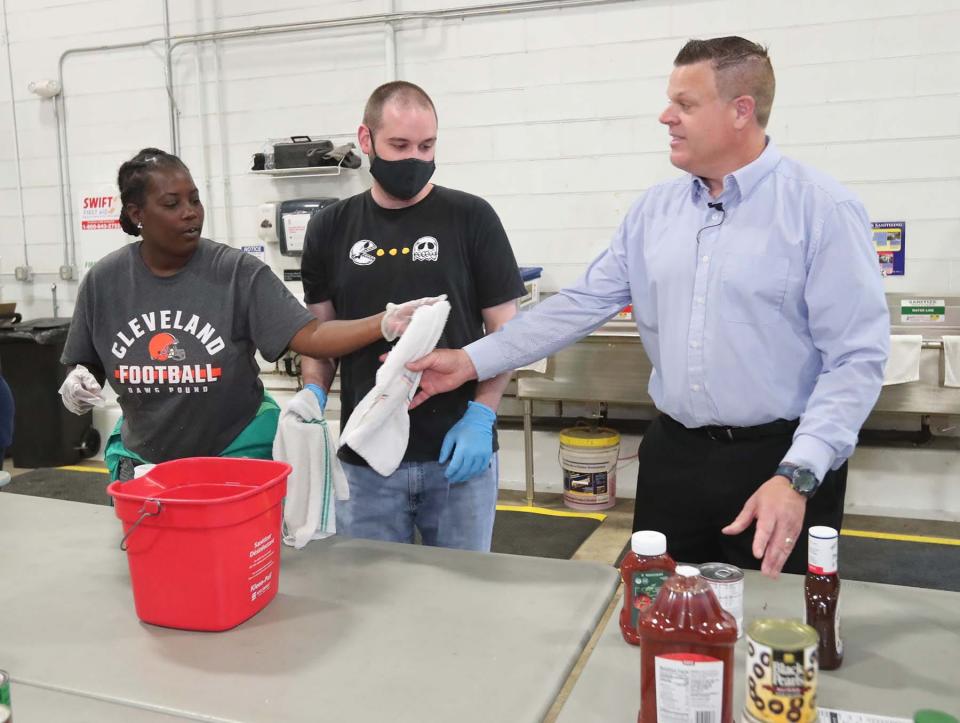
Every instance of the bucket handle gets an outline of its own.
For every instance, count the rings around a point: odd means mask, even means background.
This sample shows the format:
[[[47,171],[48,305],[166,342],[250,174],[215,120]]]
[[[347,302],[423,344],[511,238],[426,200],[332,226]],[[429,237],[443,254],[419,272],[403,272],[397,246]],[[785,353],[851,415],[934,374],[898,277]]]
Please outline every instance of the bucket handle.
[[[146,517],[159,515],[162,510],[162,505],[159,500],[152,498],[147,498],[139,510],[140,516],[123,537],[120,544],[120,549],[124,551],[128,549],[127,541],[134,531]],[[156,511],[151,511],[146,508],[149,503],[153,503],[156,507]]]

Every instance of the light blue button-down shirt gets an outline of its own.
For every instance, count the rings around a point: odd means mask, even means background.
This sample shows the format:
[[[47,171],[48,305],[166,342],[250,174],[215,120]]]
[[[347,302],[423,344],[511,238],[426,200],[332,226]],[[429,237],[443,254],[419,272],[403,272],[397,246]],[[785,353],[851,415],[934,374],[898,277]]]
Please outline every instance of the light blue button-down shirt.
[[[786,460],[812,468],[821,481],[829,469],[839,467],[854,451],[859,430],[879,396],[889,345],[889,316],[867,214],[861,202],[840,184],[814,169],[782,156],[770,140],[758,159],[725,177],[721,196],[713,200],[701,179],[689,175],[651,188],[633,205],[612,241],[578,281],[466,349],[482,380],[560,350],[599,327],[631,301],[640,337],[654,367],[648,390],[658,409],[690,428],[708,425],[752,426],[780,419],[801,419]],[[722,211],[707,204],[722,202]]]

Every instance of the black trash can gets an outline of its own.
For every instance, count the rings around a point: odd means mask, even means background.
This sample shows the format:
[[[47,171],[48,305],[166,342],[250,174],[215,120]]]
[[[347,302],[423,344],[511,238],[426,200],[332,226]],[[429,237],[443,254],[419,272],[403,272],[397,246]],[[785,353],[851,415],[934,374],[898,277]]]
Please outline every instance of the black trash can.
[[[14,465],[21,468],[52,467],[74,464],[83,458],[96,454],[100,446],[100,435],[92,425],[92,414],[76,415],[64,408],[58,391],[67,373],[67,368],[59,362],[72,320],[60,318],[43,318],[26,321],[0,330],[0,364],[15,401],[14,436],[10,451]]]

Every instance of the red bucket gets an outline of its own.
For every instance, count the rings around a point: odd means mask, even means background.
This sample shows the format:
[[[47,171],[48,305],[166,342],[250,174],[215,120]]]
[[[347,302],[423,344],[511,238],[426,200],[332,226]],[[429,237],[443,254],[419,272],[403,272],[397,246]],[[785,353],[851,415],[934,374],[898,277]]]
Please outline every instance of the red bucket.
[[[106,490],[114,497],[116,516],[122,520],[125,534],[121,548],[126,549],[137,616],[146,623],[181,629],[215,631],[230,629],[256,614],[275,597],[279,584],[282,504],[291,467],[281,462],[231,458],[186,458],[158,464],[143,477],[127,482],[114,481]]]

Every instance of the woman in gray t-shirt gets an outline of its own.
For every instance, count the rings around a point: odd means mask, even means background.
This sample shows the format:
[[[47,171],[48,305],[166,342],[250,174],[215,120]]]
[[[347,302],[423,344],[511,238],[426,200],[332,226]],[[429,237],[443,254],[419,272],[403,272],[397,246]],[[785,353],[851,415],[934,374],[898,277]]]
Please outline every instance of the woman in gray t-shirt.
[[[102,402],[100,381],[105,377],[116,390],[123,415],[107,444],[104,455],[114,480],[131,478],[134,464],[194,456],[235,456],[269,458],[280,409],[263,388],[254,352],[273,362],[288,349],[312,357],[340,357],[385,337],[391,340],[403,332],[420,300],[390,308],[386,312],[358,320],[317,322],[264,263],[246,253],[201,237],[205,211],[190,173],[179,157],[148,147],[121,166],[117,177],[123,209],[119,220],[124,231],[141,239],[106,256],[88,271],[78,291],[76,308],[61,362],[75,366],[60,389],[66,408],[80,415]]]

